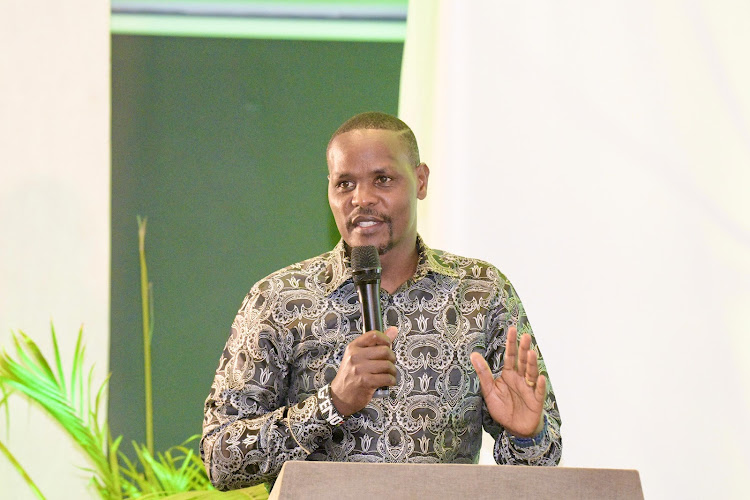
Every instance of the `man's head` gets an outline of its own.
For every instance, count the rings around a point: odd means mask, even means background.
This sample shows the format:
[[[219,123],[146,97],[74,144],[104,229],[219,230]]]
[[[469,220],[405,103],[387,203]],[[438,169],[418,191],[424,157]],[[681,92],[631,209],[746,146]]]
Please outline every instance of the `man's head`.
[[[389,258],[410,258],[415,250],[417,217],[416,210],[417,200],[425,198],[429,173],[428,167],[419,161],[419,152],[414,134],[406,124],[397,118],[383,113],[370,112],[357,115],[346,122],[334,133],[328,145],[327,156],[329,175],[329,202],[338,228],[345,242],[350,246],[375,245],[383,256],[388,256],[382,259],[384,266]]]

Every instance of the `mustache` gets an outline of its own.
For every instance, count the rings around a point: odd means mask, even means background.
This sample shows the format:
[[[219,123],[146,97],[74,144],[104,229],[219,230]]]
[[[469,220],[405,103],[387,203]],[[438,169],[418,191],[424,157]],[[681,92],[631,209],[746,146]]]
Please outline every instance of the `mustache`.
[[[348,218],[346,223],[347,229],[352,230],[355,226],[354,219],[361,216],[370,216],[379,219],[389,226],[392,222],[392,218],[385,214],[375,211],[377,210],[366,208],[360,208],[355,212]]]

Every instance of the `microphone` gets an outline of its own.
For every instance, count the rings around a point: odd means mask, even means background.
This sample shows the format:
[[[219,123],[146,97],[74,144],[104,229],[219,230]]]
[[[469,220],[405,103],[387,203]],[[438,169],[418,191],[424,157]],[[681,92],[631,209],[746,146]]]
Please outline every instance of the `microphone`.
[[[380,285],[382,269],[380,263],[378,252],[374,245],[353,247],[351,251],[351,259],[353,279],[358,294],[363,322],[363,332],[374,330],[383,331],[383,325],[380,298]],[[373,397],[386,397],[389,391],[388,387],[382,387],[376,390]]]

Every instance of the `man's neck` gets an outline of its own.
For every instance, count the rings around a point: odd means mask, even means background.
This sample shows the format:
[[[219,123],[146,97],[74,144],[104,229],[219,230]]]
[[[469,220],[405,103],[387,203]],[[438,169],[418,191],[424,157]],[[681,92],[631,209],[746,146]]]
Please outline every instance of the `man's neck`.
[[[415,238],[414,245],[410,247],[411,251],[395,253],[391,250],[381,257],[382,274],[381,279],[381,288],[392,294],[404,283],[414,276],[417,267],[419,256]]]

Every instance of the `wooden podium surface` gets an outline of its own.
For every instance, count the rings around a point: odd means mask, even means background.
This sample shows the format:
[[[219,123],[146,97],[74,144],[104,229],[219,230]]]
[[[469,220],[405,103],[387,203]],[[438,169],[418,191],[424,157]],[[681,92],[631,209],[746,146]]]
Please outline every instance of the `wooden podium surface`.
[[[438,464],[404,464],[289,461],[285,463],[268,499],[351,499],[362,500],[372,498],[418,499],[464,498],[471,499],[588,499],[617,500],[644,499],[637,470],[485,465]]]

